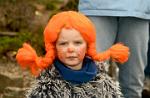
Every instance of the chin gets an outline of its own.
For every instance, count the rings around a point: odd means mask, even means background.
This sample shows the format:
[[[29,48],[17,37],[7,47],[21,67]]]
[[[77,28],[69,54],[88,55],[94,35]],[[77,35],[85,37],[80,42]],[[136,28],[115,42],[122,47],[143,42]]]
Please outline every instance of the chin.
[[[69,64],[68,62],[67,66],[74,67],[74,66],[78,66],[78,63],[73,63]]]
[[[77,66],[81,63],[78,62],[66,62],[65,64],[68,66],[72,67]]]

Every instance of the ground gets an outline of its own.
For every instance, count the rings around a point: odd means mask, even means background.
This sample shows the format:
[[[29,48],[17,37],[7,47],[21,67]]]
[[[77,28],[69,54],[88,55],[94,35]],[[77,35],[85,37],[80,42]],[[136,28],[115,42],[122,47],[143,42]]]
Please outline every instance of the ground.
[[[15,62],[0,62],[0,98],[25,98],[24,94],[26,89],[30,86],[31,81],[35,79],[34,78],[30,73],[31,72],[26,71],[22,71],[22,70],[19,65]]]

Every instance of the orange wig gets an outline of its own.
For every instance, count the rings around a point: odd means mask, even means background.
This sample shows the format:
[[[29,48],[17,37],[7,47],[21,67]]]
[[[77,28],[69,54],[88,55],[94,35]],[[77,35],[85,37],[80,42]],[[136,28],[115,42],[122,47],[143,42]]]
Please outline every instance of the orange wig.
[[[46,51],[46,53],[45,57],[38,57],[35,51],[29,44],[25,43],[24,43],[22,48],[19,49],[17,54],[16,57],[17,60],[19,64],[23,67],[29,67],[34,75],[38,75],[39,71],[40,71],[46,68],[52,64],[54,59],[55,59],[56,55],[55,43],[58,37],[60,31],[64,28],[70,29],[73,28],[80,32],[83,37],[86,41],[88,46],[87,53],[86,55],[90,57],[94,60],[99,61],[104,61],[109,59],[110,58],[115,61],[118,62],[123,63],[127,61],[128,59],[129,51],[128,47],[124,46],[124,45],[119,43],[114,45],[109,49],[101,53],[97,53],[95,44],[96,42],[96,33],[95,28],[93,24],[87,17],[82,14],[78,12],[72,11],[63,11],[65,12],[61,12],[53,16],[48,23],[44,31],[44,39]]]

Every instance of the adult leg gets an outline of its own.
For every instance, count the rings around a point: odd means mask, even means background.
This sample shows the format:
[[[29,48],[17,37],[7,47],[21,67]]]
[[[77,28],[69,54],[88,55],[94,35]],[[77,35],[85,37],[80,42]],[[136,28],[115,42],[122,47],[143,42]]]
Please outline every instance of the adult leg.
[[[142,94],[142,98],[150,98],[150,41],[149,39],[148,49],[147,58],[148,56],[147,67],[145,69],[145,75],[144,86]]]
[[[149,31],[149,26],[148,21],[136,18],[135,18],[124,17],[119,19],[119,31],[117,37],[117,42],[122,42],[126,45],[129,46],[130,50],[130,56],[128,61],[124,64],[119,66],[119,78],[122,91],[124,93],[125,97],[126,98],[141,98],[142,88],[143,90],[144,72],[145,67],[147,64],[147,55],[148,43],[149,35],[148,37]]]
[[[145,70],[145,73],[146,77],[150,78],[150,41],[149,39],[148,50],[148,54],[147,52],[148,59],[147,63],[148,61],[147,66]]]
[[[115,17],[101,17],[89,16],[89,17],[95,25],[96,29],[96,45],[98,51],[100,51],[98,52],[103,51],[111,47],[112,45],[113,44],[114,44],[117,32],[117,18]]]

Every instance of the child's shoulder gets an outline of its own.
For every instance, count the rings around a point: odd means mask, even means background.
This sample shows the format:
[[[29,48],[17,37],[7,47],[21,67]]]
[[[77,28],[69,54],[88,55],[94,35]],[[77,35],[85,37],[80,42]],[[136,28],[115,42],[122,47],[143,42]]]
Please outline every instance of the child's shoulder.
[[[109,66],[110,65],[106,62],[96,62],[97,68],[98,66],[98,71],[96,77],[91,81],[90,82],[95,85],[97,86],[95,87],[99,87],[97,88],[101,87],[101,89],[109,89],[109,92],[112,93],[120,95],[122,95],[121,92],[119,84],[119,82],[115,81],[108,75],[107,68],[105,68]]]
[[[114,85],[116,87],[120,86],[116,84],[115,80],[112,79],[108,74],[108,67],[111,66],[107,63],[109,62],[96,62],[98,61],[95,62],[97,66],[97,74],[95,78],[94,77],[93,81],[104,82],[103,83],[105,82],[107,84],[113,84],[110,86]],[[100,80],[101,81],[99,81],[99,80]]]
[[[50,68],[48,68],[42,71],[35,81],[34,81],[32,85],[27,92],[26,97],[29,98],[62,98],[60,97],[62,96],[58,97],[59,96],[59,91],[60,93],[62,89],[65,89],[62,87],[68,87],[64,80],[61,78],[58,72],[52,64],[52,67]],[[55,97],[56,95],[57,97]]]
[[[57,71],[53,64],[52,63],[51,67],[49,67],[43,70],[37,78],[37,80],[44,82],[43,80],[48,81],[52,80],[53,79],[61,77],[60,76],[59,72]]]
[[[107,63],[109,62],[102,62],[94,61],[97,67],[97,68],[98,73],[106,74],[108,70],[108,67],[111,66]]]

